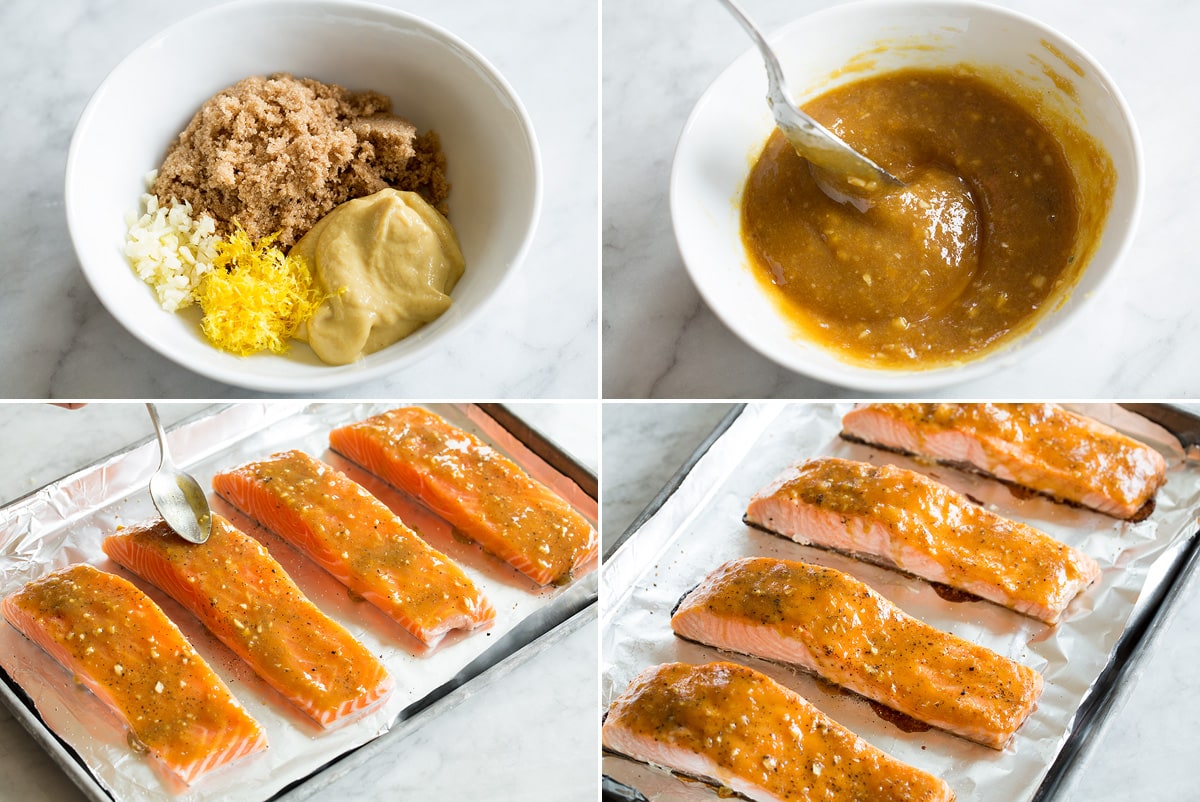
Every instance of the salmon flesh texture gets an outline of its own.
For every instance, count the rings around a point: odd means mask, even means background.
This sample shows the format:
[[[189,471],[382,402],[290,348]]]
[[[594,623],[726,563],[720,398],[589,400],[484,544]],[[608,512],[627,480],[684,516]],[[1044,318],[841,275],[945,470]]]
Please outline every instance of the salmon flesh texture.
[[[1043,687],[1041,674],[989,649],[944,632],[910,616],[862,582],[840,571],[799,562],[766,558],[747,558],[726,562],[683,598],[672,617],[671,627],[681,637],[720,648],[803,667],[822,678],[915,719],[995,749],[1002,749],[1036,706]]]
[[[966,497],[918,473],[890,465],[876,465],[829,457],[811,460],[791,468],[752,498],[745,516],[746,522],[802,543],[850,554],[967,592],[1053,625],[1072,599],[1099,576],[1100,568],[1092,558],[1028,525],[1001,517],[969,501]]]
[[[124,530],[103,540],[103,551],[119,564],[161,589],[197,617],[217,638],[245,661],[264,681],[325,728],[376,704],[390,692],[394,683],[384,666],[340,624],[327,616],[306,597],[264,546],[214,513],[210,538],[204,544],[193,544],[178,537],[162,519]]]
[[[1141,520],[1152,514],[1156,492],[1166,481],[1166,462],[1158,451],[1099,422],[1053,404],[928,403],[863,405],[844,415],[842,437],[978,473],[1064,502],[1092,509],[1120,519]]]
[[[130,746],[148,752],[181,781],[191,784],[205,773],[267,748],[266,734],[156,604],[128,580],[80,563],[37,579],[3,600],[3,613],[8,622],[74,674],[75,680],[89,689],[128,726]]]
[[[494,621],[495,609],[459,566],[422,540],[387,507],[365,489],[334,468],[295,449],[215,475],[213,485],[220,496],[313,559],[340,582],[383,611],[424,644],[434,646],[451,630],[483,627]]]
[[[761,802],[806,802],[820,800],[853,800],[857,802],[923,802],[927,800],[953,800],[954,794],[944,781],[887,755],[829,718],[800,695],[760,673],[738,664],[723,662],[696,666],[676,663],[645,669],[610,706],[601,731],[604,748],[717,785]]]
[[[592,560],[598,548],[596,532],[582,515],[548,488],[531,478],[524,470],[473,435],[451,425],[432,412],[412,407],[393,410],[331,432],[330,439],[333,449],[422,502],[459,531],[540,584],[566,583],[574,570]]]

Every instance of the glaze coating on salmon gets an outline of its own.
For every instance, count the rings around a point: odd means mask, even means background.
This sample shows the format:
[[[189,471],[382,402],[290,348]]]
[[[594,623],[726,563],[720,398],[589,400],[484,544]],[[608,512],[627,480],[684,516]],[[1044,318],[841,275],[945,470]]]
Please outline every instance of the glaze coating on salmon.
[[[1056,623],[1069,602],[1099,576],[1099,567],[1092,558],[1030,526],[998,516],[948,488],[920,474],[891,465],[877,465],[835,458],[818,458],[792,467],[751,499],[744,521],[804,544],[836,550],[962,590],[1051,624]]]
[[[800,562],[763,558],[747,558],[726,562],[683,598],[670,623],[678,636],[712,646],[803,667],[821,677],[912,718],[996,749],[1002,749],[1036,706],[1044,684],[1040,674],[989,649],[941,631],[910,616],[868,586],[843,572]]]
[[[234,506],[309,556],[348,588],[371,602],[426,645],[435,645],[452,629],[473,629],[491,624],[496,614],[492,606],[460,566],[422,540],[385,505],[358,484],[330,466],[300,451],[289,451],[215,475],[213,488]]]
[[[333,449],[416,498],[463,533],[540,584],[569,582],[572,571],[589,562],[597,552],[597,535],[586,519],[555,493],[526,474],[520,467],[474,436],[451,425],[433,413],[420,408],[400,408],[330,432]]]
[[[603,747],[632,758],[704,780],[762,802],[834,800],[860,802],[914,802],[953,800],[954,794],[943,780],[903,763],[878,750],[819,711],[803,697],[762,674],[734,663],[713,663],[697,666],[675,663],[652,667],[642,672],[610,706],[602,730]]]
[[[1064,502],[1086,507],[1118,518],[1139,521],[1153,512],[1155,493],[1167,481],[1164,457],[1154,449],[1099,422],[1052,404],[997,404],[910,403],[904,404],[866,404],[844,415],[842,437],[978,473]]]
[[[10,623],[70,671],[128,726],[130,746],[150,753],[183,782],[192,783],[203,774],[266,748],[266,735],[162,611],[144,593],[127,580],[80,563],[31,582],[3,600],[3,614]]]
[[[394,683],[383,665],[341,625],[324,614],[305,596],[265,547],[214,513],[210,538],[203,544],[188,543],[176,535],[161,518],[106,538],[102,545],[106,554],[124,567],[157,586],[199,618],[206,628],[252,667],[255,673],[323,727],[328,727],[377,703],[389,693]]]

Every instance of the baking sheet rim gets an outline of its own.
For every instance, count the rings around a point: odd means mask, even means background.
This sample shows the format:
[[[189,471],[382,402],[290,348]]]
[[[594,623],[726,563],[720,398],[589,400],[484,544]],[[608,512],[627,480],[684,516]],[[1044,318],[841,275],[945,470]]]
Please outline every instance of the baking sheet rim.
[[[386,731],[358,746],[341,753],[294,782],[266,798],[262,802],[302,802],[388,744],[413,732],[426,718],[460,703],[481,687],[481,681],[503,677],[502,666],[510,669],[535,655],[532,646],[570,633],[587,622],[588,611],[598,612],[598,567],[583,577],[541,609],[536,610],[435,689],[403,708]],[[88,799],[98,802],[119,802],[92,773],[85,762],[41,717],[34,703],[17,682],[0,665],[0,698],[15,718]],[[0,513],[30,503],[47,490],[126,457],[157,439],[152,435],[129,444],[1,505]],[[309,408],[313,405],[339,402],[271,400],[247,402],[278,413],[264,418],[259,425],[238,432],[238,439],[253,435]],[[213,404],[169,425],[167,434],[222,414],[240,404],[230,402]],[[524,424],[531,438],[540,440],[541,447],[557,453],[573,467],[595,476],[551,439],[505,408],[510,415]],[[532,446],[520,434],[509,430],[480,402],[449,402],[460,409],[474,407],[523,446]],[[531,637],[518,644],[524,625],[541,616],[545,618]],[[589,496],[578,480],[552,465],[552,469]],[[326,774],[339,765],[346,769],[334,777]],[[59,525],[65,525],[73,516],[66,516]],[[534,453],[536,458],[549,465],[541,455]]]
[[[1046,802],[1070,791],[1091,748],[1128,695],[1137,678],[1128,676],[1179,610],[1179,601],[1200,567],[1200,530],[1193,526],[1193,533],[1180,535],[1154,561],[1147,577],[1152,577],[1159,564],[1165,564],[1164,578],[1154,583],[1148,578],[1123,630],[1108,655],[1108,659],[1082,699],[1069,723],[1065,737],[1030,798],[1031,802]],[[636,539],[637,533],[665,507],[698,465],[748,412],[763,409],[773,410],[757,434],[762,435],[790,402],[777,401],[759,404],[736,403],[689,455],[680,468],[606,551],[600,581],[605,588],[600,620],[602,644],[612,616],[620,606],[607,596],[612,590],[620,600],[622,591],[632,591],[633,587],[615,588],[606,565],[610,559],[619,564],[618,554]],[[604,793],[603,798],[620,802],[620,798]],[[614,778],[608,778],[621,788],[630,788]],[[1130,637],[1134,639],[1128,650],[1124,649]],[[1144,419],[1138,412],[1129,413]]]

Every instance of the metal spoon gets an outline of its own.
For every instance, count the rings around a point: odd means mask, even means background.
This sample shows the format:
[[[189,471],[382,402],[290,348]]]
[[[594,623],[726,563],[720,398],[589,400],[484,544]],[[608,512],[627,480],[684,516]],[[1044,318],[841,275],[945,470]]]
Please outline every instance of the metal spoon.
[[[205,492],[193,477],[177,468],[171,459],[167,445],[165,432],[154,404],[148,402],[146,406],[157,433],[161,454],[160,466],[151,479],[149,487],[151,498],[155,507],[171,529],[182,538],[193,543],[204,543],[211,535],[211,513]]]
[[[817,168],[813,174],[823,191],[836,201],[849,202],[887,186],[903,187],[904,183],[851,147],[796,106],[787,88],[780,62],[765,38],[734,0],[720,0],[751,37],[759,49],[765,64],[769,83],[767,98],[778,126],[800,156]]]

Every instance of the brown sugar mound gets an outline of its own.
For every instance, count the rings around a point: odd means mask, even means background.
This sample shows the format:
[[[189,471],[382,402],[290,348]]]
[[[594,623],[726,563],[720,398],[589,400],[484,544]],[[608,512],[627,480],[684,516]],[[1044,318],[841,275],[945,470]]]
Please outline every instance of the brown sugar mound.
[[[287,249],[337,204],[390,187],[416,192],[445,215],[449,186],[445,177],[445,160],[437,135],[431,131],[419,136],[410,122],[391,114],[391,99],[376,92],[353,92],[340,86],[279,74],[247,78],[207,100],[172,146],[155,180],[153,191],[163,203],[169,198],[190,202],[195,214],[206,211],[215,217],[218,233],[228,234],[235,219],[254,240],[279,232],[278,244]]]

